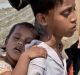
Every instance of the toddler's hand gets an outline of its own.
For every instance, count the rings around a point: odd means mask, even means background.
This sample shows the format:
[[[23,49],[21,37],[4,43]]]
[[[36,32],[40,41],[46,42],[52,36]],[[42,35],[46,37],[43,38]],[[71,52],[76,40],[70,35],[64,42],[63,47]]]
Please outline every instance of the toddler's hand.
[[[47,51],[43,48],[35,46],[31,46],[33,47],[29,48],[26,50],[25,51],[29,58],[30,59],[38,58],[39,57],[46,58],[47,56]]]

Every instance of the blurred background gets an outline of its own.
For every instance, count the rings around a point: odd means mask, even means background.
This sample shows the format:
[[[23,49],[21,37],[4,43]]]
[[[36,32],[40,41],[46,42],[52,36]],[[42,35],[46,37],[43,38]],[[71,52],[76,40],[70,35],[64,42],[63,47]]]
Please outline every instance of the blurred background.
[[[26,21],[32,23],[34,23],[34,17],[31,9],[29,5],[23,9],[19,11],[18,11],[10,6],[9,2],[6,0],[0,0],[0,47],[3,46],[4,42],[5,39],[11,27],[15,24],[21,22],[25,22]],[[73,36],[69,38],[64,37],[62,41],[63,41],[64,45],[64,48],[68,48],[72,43],[77,42],[75,41],[79,39],[78,38],[80,31],[79,32],[80,26],[80,0],[76,0],[76,11],[78,19],[77,24],[77,30]]]

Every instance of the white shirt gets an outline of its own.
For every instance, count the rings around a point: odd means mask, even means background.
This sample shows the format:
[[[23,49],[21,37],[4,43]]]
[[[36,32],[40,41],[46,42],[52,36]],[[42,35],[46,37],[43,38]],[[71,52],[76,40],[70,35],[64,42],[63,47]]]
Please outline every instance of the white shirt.
[[[67,60],[63,59],[63,63],[62,62],[57,54],[53,48],[49,47],[46,43],[42,42],[37,46],[42,47],[46,49],[48,54],[47,59],[43,58],[37,58],[32,60],[29,65],[28,74],[26,75],[67,75],[66,66],[66,61]],[[62,64],[64,63],[64,65]]]

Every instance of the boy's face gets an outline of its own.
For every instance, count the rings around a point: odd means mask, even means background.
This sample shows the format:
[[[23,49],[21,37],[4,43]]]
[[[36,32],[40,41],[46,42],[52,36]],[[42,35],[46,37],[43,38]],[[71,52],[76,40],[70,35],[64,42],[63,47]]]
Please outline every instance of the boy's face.
[[[35,37],[35,35],[33,35],[32,30],[28,28],[27,28],[24,26],[17,26],[14,31],[11,35],[7,41],[6,46],[7,55],[14,60],[17,61],[20,55],[25,49],[25,44],[30,43],[32,39],[33,40]]]
[[[64,0],[62,6],[61,4],[55,7],[55,9],[50,10],[48,14],[46,16],[47,28],[50,33],[54,34],[59,37],[67,36],[68,37],[72,36],[72,35],[76,29],[76,22],[77,18],[76,20],[75,7],[75,0]]]

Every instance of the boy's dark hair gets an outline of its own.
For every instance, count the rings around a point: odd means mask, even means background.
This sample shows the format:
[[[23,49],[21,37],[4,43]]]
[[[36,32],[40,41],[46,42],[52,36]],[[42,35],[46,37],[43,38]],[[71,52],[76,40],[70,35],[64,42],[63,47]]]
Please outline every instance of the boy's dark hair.
[[[40,38],[46,34],[46,31],[44,27],[40,24],[39,24],[37,20],[35,20],[35,28],[38,33],[39,37]]]
[[[63,0],[29,0],[29,2],[31,5],[34,15],[36,16],[37,13],[46,13],[44,14],[48,13],[48,11],[52,9],[59,4],[62,4],[63,2]]]
[[[28,4],[27,0],[8,0],[9,2],[12,6],[12,7],[17,9],[18,10],[22,9],[23,8],[27,5],[28,5]]]
[[[35,27],[30,23],[26,22],[21,22],[23,23],[18,23],[13,26],[10,31],[6,38],[5,43],[6,45],[7,41],[11,35],[14,31],[16,27],[21,26],[25,26],[26,28],[33,29],[32,32],[36,37],[35,38],[35,39],[39,39],[39,36],[36,30],[35,31]],[[2,49],[5,49],[5,47],[2,47]]]
[[[62,4],[63,2],[63,0],[19,0],[18,1],[22,1],[22,4],[17,3],[17,1],[17,0],[9,0],[10,4],[15,8],[18,10],[19,10],[23,8],[29,4],[31,5],[34,15],[36,18],[36,14],[41,13],[46,14],[50,11],[49,10],[53,9],[57,6],[59,5],[57,4]],[[45,28],[43,28],[43,26],[38,23],[35,22],[35,26],[40,35],[41,36],[45,34]],[[18,5],[19,7],[17,7]],[[21,6],[19,6],[19,5],[20,5]]]
[[[63,2],[63,0],[8,0],[12,6],[18,10],[22,9],[23,8],[29,4],[31,5],[34,15],[36,16],[37,13],[48,13],[49,9],[50,10],[59,4],[62,4]],[[21,2],[20,3],[20,1],[21,1]]]

